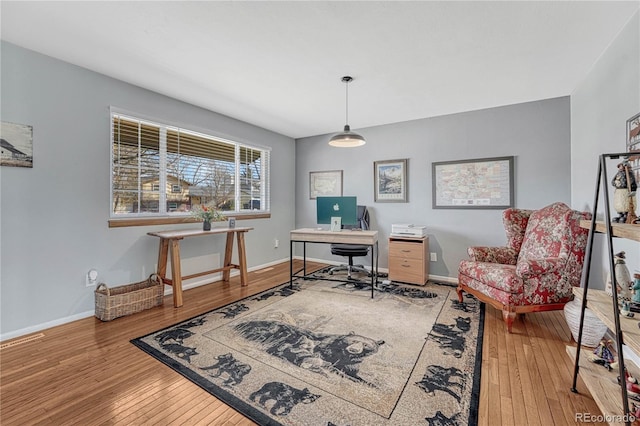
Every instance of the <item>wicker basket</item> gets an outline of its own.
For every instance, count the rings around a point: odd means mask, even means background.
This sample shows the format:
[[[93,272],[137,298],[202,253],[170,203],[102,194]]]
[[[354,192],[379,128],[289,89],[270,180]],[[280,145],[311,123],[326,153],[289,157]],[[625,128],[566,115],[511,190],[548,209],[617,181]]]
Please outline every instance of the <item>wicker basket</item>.
[[[148,279],[140,282],[122,286],[110,288],[104,283],[99,284],[95,291],[95,316],[103,321],[109,321],[119,317],[133,314],[163,304],[163,298],[164,288],[162,280],[157,274],[152,274]]]

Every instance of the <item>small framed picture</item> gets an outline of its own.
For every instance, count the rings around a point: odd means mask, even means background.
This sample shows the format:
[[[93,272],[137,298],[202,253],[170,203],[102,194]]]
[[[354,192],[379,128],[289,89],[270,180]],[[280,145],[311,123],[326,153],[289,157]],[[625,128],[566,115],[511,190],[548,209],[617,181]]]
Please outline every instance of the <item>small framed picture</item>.
[[[339,217],[331,217],[331,225],[330,229],[332,232],[336,232],[341,230],[341,217],[337,216]]]
[[[408,202],[407,177],[408,159],[399,159],[397,160],[374,161],[374,202]]]
[[[309,172],[309,199],[315,199],[319,196],[342,196],[343,184],[342,185],[343,170],[335,170],[331,171],[319,171]]]
[[[236,224],[236,218],[232,217],[229,217],[228,220],[228,228],[235,228]]]
[[[627,152],[633,152],[640,151],[640,113],[639,113],[627,120]]]

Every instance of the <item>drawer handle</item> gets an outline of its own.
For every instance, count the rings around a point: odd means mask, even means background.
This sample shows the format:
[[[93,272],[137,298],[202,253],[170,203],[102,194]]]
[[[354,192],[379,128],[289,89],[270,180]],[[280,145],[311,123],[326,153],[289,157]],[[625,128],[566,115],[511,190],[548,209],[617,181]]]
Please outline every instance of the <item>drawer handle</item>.
[[[404,267],[408,267],[407,268],[411,266],[409,265],[404,264],[400,266]]]
[[[410,250],[403,249],[402,251],[401,249],[402,252],[409,253],[412,251]]]

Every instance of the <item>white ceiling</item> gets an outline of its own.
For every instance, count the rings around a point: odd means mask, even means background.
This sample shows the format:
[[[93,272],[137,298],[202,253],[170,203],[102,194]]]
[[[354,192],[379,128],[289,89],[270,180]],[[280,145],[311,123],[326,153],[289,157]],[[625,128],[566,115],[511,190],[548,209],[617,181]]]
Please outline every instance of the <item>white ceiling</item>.
[[[640,5],[639,1],[566,2],[474,1],[466,2],[436,1],[414,2],[245,2],[241,1],[159,2],[19,2],[1,1],[1,39],[74,64],[296,138],[340,131],[345,123],[345,84],[340,81],[343,74],[355,77],[349,88],[349,123],[353,129],[536,100],[570,95]]]

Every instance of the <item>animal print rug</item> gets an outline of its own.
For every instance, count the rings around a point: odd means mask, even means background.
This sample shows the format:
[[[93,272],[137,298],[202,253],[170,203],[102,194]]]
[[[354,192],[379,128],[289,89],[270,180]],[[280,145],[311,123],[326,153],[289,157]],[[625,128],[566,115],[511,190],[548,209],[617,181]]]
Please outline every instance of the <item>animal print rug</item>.
[[[466,294],[464,303],[458,303],[454,287],[429,283],[422,287],[392,285],[376,290],[373,300],[365,277],[362,283],[347,284],[321,280],[297,280],[291,289],[288,283],[132,341],[132,343],[261,425],[320,425],[324,426],[389,425],[448,425],[477,424],[484,305]]]

